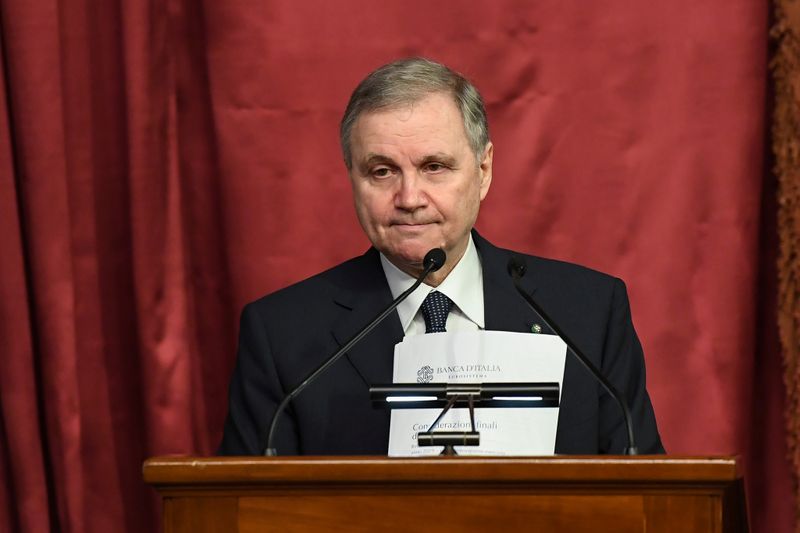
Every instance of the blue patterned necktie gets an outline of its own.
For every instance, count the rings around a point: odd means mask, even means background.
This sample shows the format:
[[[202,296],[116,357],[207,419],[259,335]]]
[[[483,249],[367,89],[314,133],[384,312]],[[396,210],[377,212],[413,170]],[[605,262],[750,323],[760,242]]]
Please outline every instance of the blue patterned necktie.
[[[446,332],[446,324],[448,315],[453,305],[452,300],[444,294],[438,291],[434,291],[429,293],[423,302],[421,307],[426,327],[426,333],[431,333]]]

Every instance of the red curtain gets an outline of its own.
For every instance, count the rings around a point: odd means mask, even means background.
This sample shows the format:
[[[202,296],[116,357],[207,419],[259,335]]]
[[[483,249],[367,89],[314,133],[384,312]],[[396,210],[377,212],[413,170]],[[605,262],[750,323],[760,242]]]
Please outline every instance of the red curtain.
[[[525,2],[512,0],[431,2],[277,2],[156,0],[0,0],[0,103],[0,492],[0,531],[144,531],[156,528],[157,502],[139,475],[143,458],[166,453],[211,454],[217,444],[226,407],[227,380],[233,361],[238,310],[246,302],[363,251],[367,245],[356,221],[338,145],[338,122],[352,88],[369,70],[398,57],[421,54],[445,62],[473,79],[485,95],[495,147],[495,179],[477,227],[496,244],[582,263],[623,277],[628,283],[636,325],[646,350],[649,384],[665,445],[671,453],[738,453],[747,459],[751,516],[757,531],[789,531],[793,510],[782,419],[783,399],[774,310],[774,182],[765,168],[768,6],[756,0],[597,1]]]

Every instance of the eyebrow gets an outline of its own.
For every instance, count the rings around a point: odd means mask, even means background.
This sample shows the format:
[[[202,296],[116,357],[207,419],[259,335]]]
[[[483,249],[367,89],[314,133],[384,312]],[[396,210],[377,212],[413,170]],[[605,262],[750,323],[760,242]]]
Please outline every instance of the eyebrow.
[[[367,173],[370,167],[374,165],[383,164],[394,166],[396,166],[394,160],[387,156],[381,154],[373,153],[369,153],[365,159],[361,163],[359,167],[362,173]]]
[[[451,167],[455,166],[457,162],[456,158],[449,154],[442,152],[438,152],[433,154],[427,155],[422,158],[417,165],[422,166],[434,162],[440,163],[445,165]]]

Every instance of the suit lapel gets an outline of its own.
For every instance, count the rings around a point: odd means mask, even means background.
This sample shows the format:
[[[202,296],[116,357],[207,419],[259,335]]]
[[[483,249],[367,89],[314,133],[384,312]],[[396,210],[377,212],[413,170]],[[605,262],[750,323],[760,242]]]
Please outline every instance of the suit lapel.
[[[333,327],[333,334],[340,347],[345,344],[384,309],[393,300],[381,266],[378,252],[371,248],[362,258],[354,272],[348,275],[347,283],[334,298],[337,304],[349,310]],[[393,312],[380,324],[347,353],[346,357],[368,386],[380,383],[388,383],[392,382],[394,345],[402,340],[403,332],[397,312]]]
[[[534,311],[530,309],[515,289],[506,268],[511,252],[496,248],[473,232],[476,244],[480,250],[484,269],[484,293],[486,329],[525,332],[530,332],[532,324],[541,324],[543,333],[554,334]],[[572,355],[567,354],[565,366],[555,448],[555,453],[576,453],[568,450],[583,450],[580,444],[575,449],[575,443],[590,442],[591,436],[584,433],[591,430],[591,422],[587,423],[586,409],[593,403],[590,395],[587,399],[585,392],[591,392],[591,387],[576,387],[570,385],[586,383],[587,374]],[[528,272],[521,282],[523,289],[535,298],[537,279],[535,262],[528,258]],[[573,427],[576,419],[583,422],[583,426]]]
[[[481,237],[477,232],[473,230],[473,238],[481,258],[484,286],[484,317],[487,330],[493,330],[530,333],[533,326],[542,322],[538,317],[526,304],[516,290],[510,277],[507,272],[507,262],[511,255],[508,251],[497,248]],[[523,287],[530,295],[535,293],[535,281],[530,275],[522,280]]]

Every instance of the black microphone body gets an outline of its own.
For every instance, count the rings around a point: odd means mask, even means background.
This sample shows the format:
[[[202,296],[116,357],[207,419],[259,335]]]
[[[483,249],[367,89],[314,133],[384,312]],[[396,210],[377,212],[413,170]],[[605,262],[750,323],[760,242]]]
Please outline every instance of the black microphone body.
[[[288,393],[278,406],[271,420],[264,453],[269,456],[277,455],[276,449],[272,446],[278,418],[288,405],[290,401],[315,380],[377,326],[401,303],[412,293],[413,293],[430,273],[439,270],[444,264],[446,260],[446,253],[441,249],[437,248],[429,251],[423,259],[423,271],[412,286],[401,294],[385,309],[351,338],[342,347],[329,357]]]
[[[628,446],[624,451],[624,455],[638,455],[638,448],[636,447],[630,410],[617,389],[585,355],[580,349],[547,313],[542,308],[520,285],[520,281],[526,272],[525,260],[517,256],[512,256],[509,260],[507,267],[516,290],[531,308],[537,313],[544,323],[562,339],[581,364],[594,376],[619,405],[623,415],[628,437]]]

